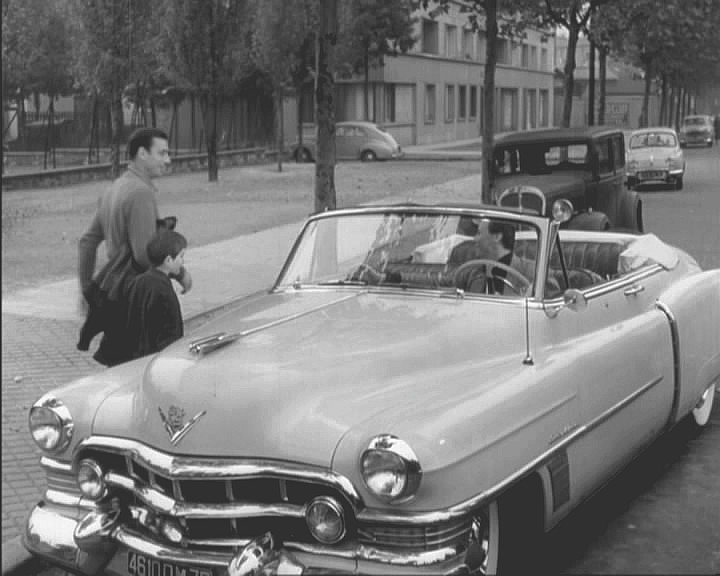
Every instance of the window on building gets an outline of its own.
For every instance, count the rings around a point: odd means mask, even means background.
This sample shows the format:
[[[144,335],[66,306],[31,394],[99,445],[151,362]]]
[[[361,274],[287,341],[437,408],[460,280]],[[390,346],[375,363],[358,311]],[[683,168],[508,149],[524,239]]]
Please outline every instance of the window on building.
[[[550,70],[550,64],[548,61],[548,57],[549,53],[547,48],[543,47],[541,49],[541,57],[540,68],[541,70],[546,71]]]
[[[477,118],[478,104],[478,93],[477,86],[470,86],[469,105],[469,117],[472,119]]]
[[[524,68],[529,68],[529,45],[527,44],[522,44],[521,49],[521,66]]]
[[[396,120],[396,84],[385,84],[384,89],[384,122],[394,123]]]
[[[424,116],[425,122],[431,124],[435,122],[436,100],[436,88],[434,84],[427,84],[425,87]]]
[[[537,91],[534,89],[526,89],[525,92],[524,115],[524,128],[528,129],[537,128]]]
[[[476,60],[483,62],[486,60],[486,35],[484,31],[481,30],[476,33]]]
[[[462,57],[466,59],[473,59],[475,55],[473,47],[473,31],[470,29],[463,29],[462,44]]]
[[[463,120],[466,118],[467,106],[467,90],[466,86],[462,85],[458,89],[458,119]]]
[[[549,90],[540,90],[539,94],[540,100],[540,127],[547,127],[549,124]]]
[[[507,65],[511,64],[511,55],[510,44],[509,40],[501,38],[496,39],[496,45],[497,63]]]
[[[439,54],[438,26],[438,23],[432,20],[424,19],[422,23],[422,52],[432,54]]]
[[[537,69],[538,68],[537,53],[537,46],[532,45],[534,46],[530,46],[530,57],[529,68],[533,69]]]
[[[446,25],[445,44],[445,55],[450,58],[454,58],[457,57],[458,43],[458,27],[453,25]]]
[[[501,89],[500,94],[501,114],[500,131],[512,131],[517,130],[518,110],[518,93],[517,89]]]
[[[521,63],[521,44],[517,42],[512,41],[510,42],[511,48],[511,65],[518,67],[520,67]]]
[[[445,118],[446,122],[453,122],[455,119],[455,85],[446,85],[445,106]]]

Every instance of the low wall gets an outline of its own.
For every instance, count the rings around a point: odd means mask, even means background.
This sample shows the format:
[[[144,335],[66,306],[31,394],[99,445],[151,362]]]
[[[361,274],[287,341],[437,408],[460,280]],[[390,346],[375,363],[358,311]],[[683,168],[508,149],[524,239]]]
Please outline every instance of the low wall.
[[[106,163],[98,164],[10,174],[2,176],[2,190],[12,190],[36,188],[58,187],[88,181],[110,179],[111,163]],[[249,164],[268,163],[277,159],[277,151],[260,148],[249,148],[237,150],[224,150],[217,153],[219,168]],[[186,154],[173,157],[172,162],[172,173],[194,172],[207,169],[207,153],[200,154]],[[128,162],[121,162],[121,167],[125,167]]]

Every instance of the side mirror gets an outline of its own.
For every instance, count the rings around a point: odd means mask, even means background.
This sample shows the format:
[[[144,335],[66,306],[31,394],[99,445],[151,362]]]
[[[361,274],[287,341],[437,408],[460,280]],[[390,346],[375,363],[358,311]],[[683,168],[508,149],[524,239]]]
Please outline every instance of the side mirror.
[[[565,306],[571,310],[578,312],[584,311],[587,307],[587,300],[583,293],[576,289],[569,289],[564,292],[563,298]]]

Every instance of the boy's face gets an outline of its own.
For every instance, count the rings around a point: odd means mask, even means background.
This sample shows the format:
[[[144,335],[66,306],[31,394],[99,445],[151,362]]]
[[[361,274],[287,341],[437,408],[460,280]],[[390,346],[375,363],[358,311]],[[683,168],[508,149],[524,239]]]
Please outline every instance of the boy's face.
[[[166,257],[165,264],[167,266],[169,274],[179,274],[180,270],[184,264],[184,260],[185,248],[179,252],[175,258],[169,255]]]

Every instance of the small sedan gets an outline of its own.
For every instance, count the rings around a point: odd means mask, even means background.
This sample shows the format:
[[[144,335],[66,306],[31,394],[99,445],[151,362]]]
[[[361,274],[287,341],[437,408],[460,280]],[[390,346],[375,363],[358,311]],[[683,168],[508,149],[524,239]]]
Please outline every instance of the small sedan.
[[[628,187],[632,189],[642,184],[670,184],[677,190],[682,190],[686,162],[680,146],[677,134],[672,128],[654,127],[637,130],[630,135],[628,149],[626,170]]]
[[[351,122],[337,122],[336,127],[335,141],[336,149],[336,159],[341,160],[353,160],[370,161],[401,158],[404,154],[401,147],[392,135],[382,126],[369,122],[353,121]],[[301,156],[304,161],[311,162],[316,159],[316,142],[314,138],[310,138],[302,143],[302,149],[296,144],[293,149],[293,158],[297,159]]]
[[[679,131],[680,146],[683,147],[691,145],[698,145],[712,147],[714,138],[714,129],[712,116],[706,115],[692,115],[685,117]]]

